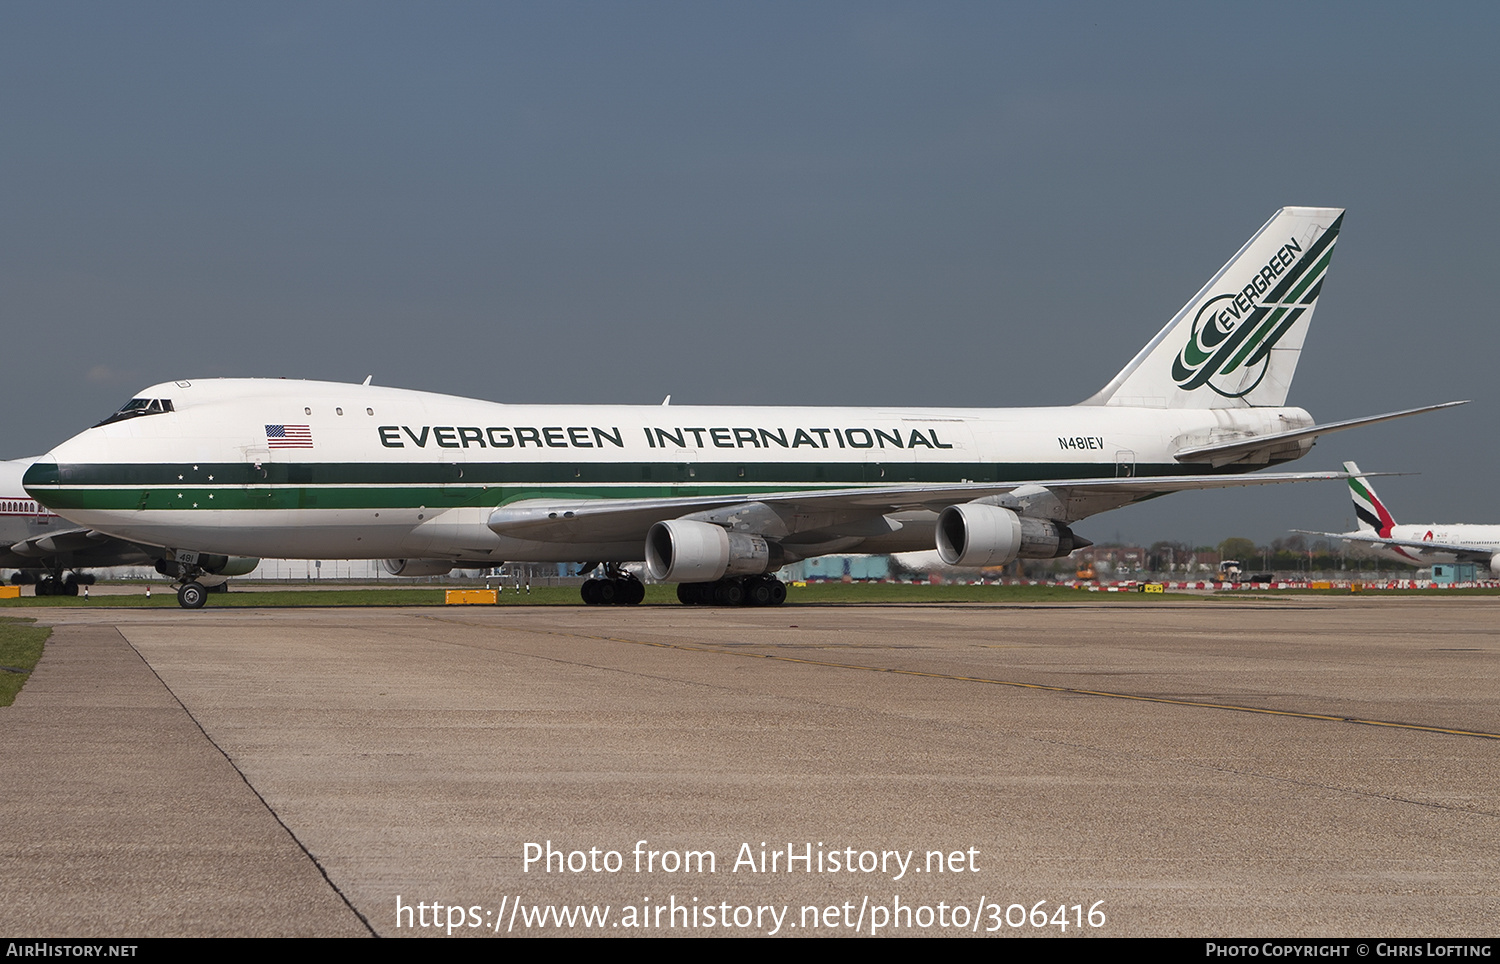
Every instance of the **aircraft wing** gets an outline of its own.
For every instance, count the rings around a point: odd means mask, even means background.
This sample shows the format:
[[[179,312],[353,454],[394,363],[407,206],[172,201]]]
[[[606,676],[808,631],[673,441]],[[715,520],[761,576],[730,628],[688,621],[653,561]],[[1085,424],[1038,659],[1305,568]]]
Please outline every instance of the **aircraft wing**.
[[[83,549],[97,548],[100,544],[111,540],[111,537],[87,528],[74,528],[49,533],[20,541],[9,547],[9,551],[22,557],[40,557]]]
[[[1496,549],[1471,546],[1460,546],[1431,541],[1394,539],[1382,537],[1373,533],[1339,533],[1319,532],[1299,529],[1295,531],[1305,534],[1316,535],[1340,539],[1346,542],[1367,544],[1377,547],[1393,547],[1454,555],[1461,561],[1487,564],[1495,553]]]
[[[10,546],[0,546],[0,567],[21,569],[50,568],[55,564],[70,567],[103,567],[129,565],[149,565],[162,556],[162,550],[115,538],[89,528],[80,527],[52,532],[22,540]]]
[[[594,542],[643,538],[653,523],[689,516],[720,521],[729,517],[722,509],[741,515],[760,533],[772,537],[811,530],[838,530],[855,536],[892,531],[879,522],[883,515],[918,510],[938,511],[950,505],[986,498],[1019,509],[1034,507],[1052,521],[1073,522],[1097,513],[1174,492],[1292,482],[1348,479],[1347,472],[1323,472],[1111,478],[989,483],[874,485],[868,487],[636,499],[524,500],[496,508],[489,516],[488,527],[499,535],[548,542]]]

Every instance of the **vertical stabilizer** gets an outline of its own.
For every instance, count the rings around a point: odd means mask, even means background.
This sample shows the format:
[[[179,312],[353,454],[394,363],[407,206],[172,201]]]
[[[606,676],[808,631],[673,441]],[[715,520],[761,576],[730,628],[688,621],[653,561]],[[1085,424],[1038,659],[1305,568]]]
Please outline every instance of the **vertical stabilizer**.
[[[1277,212],[1109,384],[1083,404],[1163,408],[1222,408],[1284,405],[1342,220],[1342,208],[1286,207]]]
[[[1344,468],[1350,475],[1348,482],[1358,522],[1358,531],[1375,533],[1383,537],[1390,537],[1396,523],[1367,480],[1360,473],[1358,466],[1353,461],[1344,463]]]

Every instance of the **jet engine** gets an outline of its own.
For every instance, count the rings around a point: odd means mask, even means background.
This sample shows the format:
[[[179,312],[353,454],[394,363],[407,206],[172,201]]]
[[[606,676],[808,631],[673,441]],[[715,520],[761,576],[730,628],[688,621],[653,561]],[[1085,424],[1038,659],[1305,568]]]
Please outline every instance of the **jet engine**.
[[[687,583],[713,582],[727,575],[755,575],[780,567],[782,554],[780,548],[762,536],[728,531],[721,526],[695,521],[673,520],[656,523],[648,533],[645,549],[647,568],[653,579],[666,582]]]
[[[397,558],[383,560],[383,566],[391,575],[410,577],[440,575],[447,575],[456,565],[452,560],[436,559],[405,559]]]
[[[209,555],[200,557],[199,565],[212,574],[226,577],[247,575],[259,565],[260,559],[256,557],[226,556]]]
[[[1064,524],[1022,517],[1010,509],[977,502],[948,506],[940,514],[936,528],[936,547],[944,563],[958,567],[983,567],[1004,565],[1018,558],[1055,558],[1064,556],[1093,543],[1077,536]]]
[[[216,576],[226,577],[247,575],[259,565],[260,559],[256,557],[231,556],[218,554],[202,553],[196,555],[194,564],[204,573]],[[196,571],[173,560],[163,559],[157,561],[155,565],[156,571],[171,578],[186,578]]]
[[[1489,560],[1489,566],[1490,572],[1493,578],[1500,578],[1500,553],[1494,553]]]

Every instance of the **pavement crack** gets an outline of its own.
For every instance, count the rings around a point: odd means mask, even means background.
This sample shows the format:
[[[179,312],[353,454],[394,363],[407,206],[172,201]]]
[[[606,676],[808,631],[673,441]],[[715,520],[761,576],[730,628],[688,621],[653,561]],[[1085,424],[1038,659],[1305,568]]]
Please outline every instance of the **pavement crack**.
[[[170,696],[205,739],[224,759],[248,789],[312,864],[332,890],[361,923],[372,937],[379,936],[367,918],[351,901],[330,876],[325,867],[250,781],[231,755],[215,740],[195,715],[123,632],[116,626],[115,631]]]

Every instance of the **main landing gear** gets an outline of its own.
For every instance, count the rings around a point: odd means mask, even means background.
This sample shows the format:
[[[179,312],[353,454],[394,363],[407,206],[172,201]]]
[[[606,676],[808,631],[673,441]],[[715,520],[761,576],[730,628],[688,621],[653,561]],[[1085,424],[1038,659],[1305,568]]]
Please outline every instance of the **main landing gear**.
[[[206,593],[226,593],[230,590],[227,581],[205,585],[195,580],[190,580],[179,585],[177,591],[179,605],[185,609],[193,609],[202,608],[206,601]]]
[[[645,587],[636,576],[613,564],[605,564],[605,578],[588,579],[581,584],[581,595],[584,603],[588,605],[638,605],[644,600]]]
[[[90,574],[78,574],[70,573],[65,576],[60,573],[50,576],[44,576],[37,579],[34,592],[36,596],[79,596],[80,586],[93,584],[95,578]]]
[[[734,577],[706,583],[683,583],[678,585],[677,593],[680,602],[686,605],[749,606],[778,606],[784,603],[787,595],[786,585],[770,573],[742,578]]]

